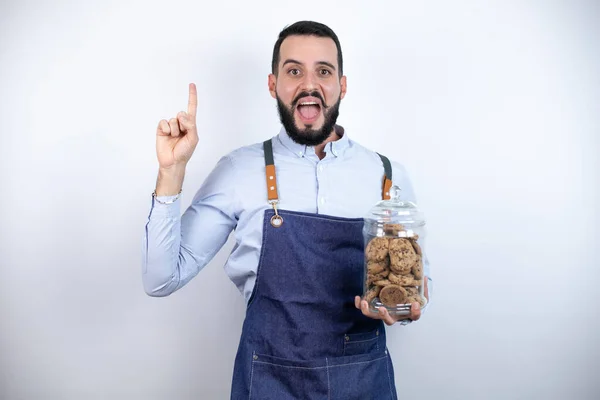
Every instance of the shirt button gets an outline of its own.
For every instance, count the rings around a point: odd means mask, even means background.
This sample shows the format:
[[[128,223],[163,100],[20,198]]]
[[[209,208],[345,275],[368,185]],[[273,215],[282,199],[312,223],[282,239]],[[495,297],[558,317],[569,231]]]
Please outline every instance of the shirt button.
[[[324,168],[321,164],[319,167],[319,171],[321,172],[325,169]]]
[[[326,203],[326,199],[323,197],[321,197],[320,202],[321,204],[325,204]]]

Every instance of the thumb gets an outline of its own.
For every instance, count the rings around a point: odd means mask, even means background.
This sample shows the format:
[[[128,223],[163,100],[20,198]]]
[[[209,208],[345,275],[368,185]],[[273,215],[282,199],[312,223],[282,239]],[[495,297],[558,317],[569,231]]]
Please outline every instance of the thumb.
[[[415,321],[419,319],[421,315],[421,311],[420,304],[417,302],[413,302],[411,308],[411,318],[414,322]]]

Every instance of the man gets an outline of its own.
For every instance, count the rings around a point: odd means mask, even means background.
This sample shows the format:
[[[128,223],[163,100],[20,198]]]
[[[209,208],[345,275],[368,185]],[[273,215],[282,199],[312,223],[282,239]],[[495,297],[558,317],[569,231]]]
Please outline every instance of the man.
[[[381,307],[378,314],[370,312],[367,302],[361,299],[364,251],[361,217],[382,198],[383,162],[379,155],[352,141],[336,121],[347,88],[340,43],[334,32],[324,24],[302,20],[281,31],[274,48],[271,74],[268,80],[269,91],[276,100],[283,127],[279,134],[264,143],[243,147],[223,157],[208,177],[181,218],[179,200],[186,166],[199,140],[196,123],[197,97],[195,85],[190,83],[188,110],[167,121],[160,121],[157,131],[158,179],[146,232],[143,260],[143,281],[146,292],[152,296],[166,296],[184,286],[213,258],[234,229],[236,244],[224,269],[247,299],[247,311],[234,368],[231,399],[396,399],[392,361],[386,347],[384,323],[391,326],[398,320]],[[401,164],[392,163],[392,178],[409,201],[413,196],[410,182]],[[419,319],[421,311],[418,303],[413,303],[410,315],[402,324]],[[428,263],[425,258],[425,284],[429,281]]]

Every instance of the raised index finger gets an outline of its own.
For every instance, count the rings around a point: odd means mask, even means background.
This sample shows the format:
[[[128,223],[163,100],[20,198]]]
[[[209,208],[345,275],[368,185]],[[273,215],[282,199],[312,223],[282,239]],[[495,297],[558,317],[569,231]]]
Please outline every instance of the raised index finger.
[[[196,117],[197,105],[197,92],[196,87],[194,83],[190,83],[189,86],[189,91],[188,110],[188,114],[193,117],[195,118]]]

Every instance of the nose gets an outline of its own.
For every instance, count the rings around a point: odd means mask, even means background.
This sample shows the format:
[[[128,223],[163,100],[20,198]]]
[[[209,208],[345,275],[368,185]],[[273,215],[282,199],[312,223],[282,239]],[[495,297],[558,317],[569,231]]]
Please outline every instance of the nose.
[[[314,74],[312,73],[307,73],[309,74],[305,74],[304,78],[302,80],[301,84],[301,88],[302,90],[310,92],[316,89],[318,85],[317,84],[316,78]]]

